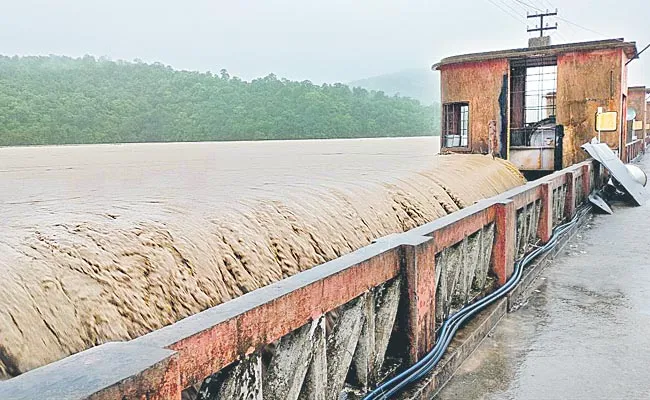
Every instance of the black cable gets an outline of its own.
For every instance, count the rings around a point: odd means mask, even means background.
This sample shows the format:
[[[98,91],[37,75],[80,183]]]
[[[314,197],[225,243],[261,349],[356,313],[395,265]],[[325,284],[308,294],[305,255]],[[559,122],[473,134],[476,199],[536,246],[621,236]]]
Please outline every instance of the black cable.
[[[444,322],[440,331],[440,335],[433,349],[419,361],[403,372],[383,383],[365,396],[363,400],[387,399],[396,394],[409,384],[418,380],[433,370],[443,356],[457,330],[470,318],[491,304],[504,296],[517,286],[522,276],[524,267],[539,255],[552,250],[558,243],[559,238],[570,229],[590,210],[591,206],[587,204],[578,210],[571,220],[555,228],[552,237],[547,243],[531,252],[515,263],[513,274],[505,284],[485,297],[472,304],[462,308]]]

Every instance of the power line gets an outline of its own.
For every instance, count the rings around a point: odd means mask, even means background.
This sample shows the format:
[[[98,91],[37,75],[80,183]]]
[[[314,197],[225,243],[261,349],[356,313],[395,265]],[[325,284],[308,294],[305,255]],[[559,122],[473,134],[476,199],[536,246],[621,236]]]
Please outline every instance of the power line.
[[[607,37],[609,36],[589,28],[583,26],[565,18],[558,16],[556,18],[560,20],[569,24],[569,27],[574,26],[581,29],[598,35],[603,37]],[[542,12],[544,11],[535,5],[523,0],[513,0],[522,5],[532,8],[537,11]],[[550,2],[547,4],[551,4]]]
[[[504,0],[500,0],[501,3],[509,9],[513,11],[515,15],[519,15],[519,10],[517,10],[514,8]],[[522,15],[519,19],[523,20],[522,21],[522,22],[524,21],[523,17],[523,13]]]
[[[538,8],[531,5],[527,6],[526,3],[516,1],[511,4],[506,3],[506,0],[500,0],[507,8],[513,11],[517,15],[525,13],[530,13],[530,8],[534,8],[536,10],[542,10]],[[570,40],[568,39],[558,31],[556,31],[551,35],[556,35],[565,42],[570,42]],[[514,6],[518,6],[517,10]]]
[[[538,11],[542,11],[540,7],[536,7],[536,5],[524,1],[514,0],[517,3],[521,5],[526,5]],[[541,0],[543,8],[546,4],[547,5],[552,9],[557,9],[550,1],[546,0]],[[566,25],[572,33],[576,34],[578,33],[572,26],[570,21],[568,21],[569,25]],[[563,18],[558,16],[557,18],[566,22],[567,22],[567,20]]]
[[[567,43],[568,43],[572,42],[564,36],[559,30],[555,30],[554,32],[550,33],[551,36],[555,35],[561,39],[559,40],[561,40]]]
[[[557,18],[567,23],[584,30],[598,35],[604,37],[608,37],[608,35],[603,34],[594,30],[585,27],[571,21],[565,18],[560,17],[558,16]]]
[[[574,32],[576,32],[573,27],[579,28],[585,31],[598,35],[602,37],[607,37],[609,36],[602,33],[586,27],[576,23],[566,18],[556,16],[556,18],[568,24],[567,26]],[[521,6],[527,7],[539,12],[544,12],[544,10],[536,5],[524,0],[512,0]],[[505,9],[496,3],[492,0],[487,0],[491,3],[518,21],[524,23],[515,15],[513,15],[512,11],[516,11],[512,7],[508,7],[508,9]],[[546,0],[541,0],[546,2],[552,6],[551,2]],[[562,35],[558,33],[558,36],[562,38]]]
[[[565,42],[569,42],[571,41],[564,36],[558,31],[556,31],[555,34],[557,34],[559,38]]]
[[[542,2],[542,4],[549,4],[547,5],[551,7],[551,9],[557,9],[550,1],[546,0],[541,0]],[[578,34],[578,31],[574,29],[572,25],[568,24],[570,25],[566,25],[573,34],[576,35]],[[558,16],[557,18],[563,20],[564,22],[564,19],[563,18]],[[559,32],[558,33],[560,36]]]
[[[542,4],[542,5],[547,4],[551,8],[549,9],[554,9],[556,8],[550,1],[546,0],[541,0]]]
[[[522,0],[513,0],[520,4],[534,9],[535,10],[541,12],[545,11],[544,10]]]
[[[516,1],[516,2],[512,4],[517,4],[518,6],[523,8],[526,12],[526,17],[530,17],[529,13],[530,13],[526,5],[529,7],[542,13],[541,8],[537,7],[532,4],[526,3],[522,1]],[[566,42],[569,42],[569,40],[557,30],[557,23],[555,29],[555,30],[556,31],[551,34],[550,32],[549,35],[555,34],[556,35],[562,40]],[[547,15],[553,16],[557,16],[557,7],[555,13],[551,13]],[[552,3],[550,7],[553,7]],[[541,25],[540,28],[544,28]],[[530,33],[530,28],[529,31]]]
[[[509,10],[504,8],[494,1],[492,0],[486,0],[510,16],[517,21],[523,24],[523,25],[527,25],[526,24],[525,22],[510,11]]]
[[[528,8],[517,2],[513,2],[512,5],[514,6],[518,6],[522,11],[523,9],[522,13],[529,13],[529,8]]]

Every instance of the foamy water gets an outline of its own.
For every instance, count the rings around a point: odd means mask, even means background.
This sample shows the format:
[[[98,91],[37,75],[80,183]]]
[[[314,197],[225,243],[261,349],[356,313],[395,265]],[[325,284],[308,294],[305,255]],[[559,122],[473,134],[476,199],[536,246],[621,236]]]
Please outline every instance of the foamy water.
[[[4,279],[0,303],[0,376],[11,376],[103,342],[133,338],[240,295],[359,248],[386,234],[404,231],[522,183],[522,177],[505,162],[480,155],[438,156],[438,138],[331,140],[275,142],[192,143],[0,148],[0,202],[2,209],[0,236],[0,272]]]

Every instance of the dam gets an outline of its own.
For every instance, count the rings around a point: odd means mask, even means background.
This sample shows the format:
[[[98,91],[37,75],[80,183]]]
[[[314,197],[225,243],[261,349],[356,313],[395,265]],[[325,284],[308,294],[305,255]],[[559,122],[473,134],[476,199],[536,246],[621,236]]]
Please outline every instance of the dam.
[[[1,398],[32,398],[36,389],[51,398],[176,398],[193,399],[234,398],[269,399],[332,398],[366,392],[389,375],[422,358],[433,345],[442,323],[460,309],[506,284],[514,272],[514,260],[552,238],[553,232],[578,212],[588,193],[602,185],[601,169],[591,159],[528,184],[509,162],[487,155],[435,155],[436,138],[343,141],[42,147],[2,149],[3,201],[7,224],[2,233],[1,265],[6,289],[0,297],[2,372],[7,381],[0,383]],[[480,317],[494,322],[508,307],[504,298]],[[440,376],[408,395],[419,399],[440,382]]]
[[[5,278],[0,310],[0,375],[7,378],[105,342],[131,340],[189,316],[358,249],[383,236],[411,229],[524,183],[522,176],[504,161],[487,156],[437,156],[438,138],[408,138],[318,141],[158,144],[0,148],[3,215],[3,228],[0,234],[0,267]]]

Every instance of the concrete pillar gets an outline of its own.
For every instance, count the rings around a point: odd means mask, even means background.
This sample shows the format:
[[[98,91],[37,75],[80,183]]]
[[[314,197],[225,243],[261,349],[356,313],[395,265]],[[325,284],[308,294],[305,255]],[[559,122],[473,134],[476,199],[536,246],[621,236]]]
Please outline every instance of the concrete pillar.
[[[496,204],[496,223],[495,242],[492,257],[492,267],[494,272],[498,279],[498,284],[503,285],[513,273],[516,241],[516,212],[515,205],[510,199]]]
[[[205,379],[201,386],[199,393],[198,400],[211,400],[222,399],[245,400],[262,400],[262,367],[261,358],[258,353],[254,353],[238,362],[233,366],[225,369]]]
[[[436,280],[435,251],[434,244],[430,237],[419,237],[414,239],[413,243],[403,245],[404,255],[404,270],[405,290],[407,295],[406,330],[409,363],[414,363],[431,350],[435,343],[435,314]]]
[[[355,384],[364,392],[376,382],[373,369],[373,364],[375,357],[375,335],[376,331],[375,322],[375,300],[373,290],[366,295],[364,310],[365,318],[352,361],[352,370]]]
[[[495,224],[493,223],[483,228],[480,251],[480,255],[477,270],[476,268],[475,279],[476,285],[480,288],[485,288],[490,267],[494,244],[495,230]]]
[[[264,377],[263,390],[265,400],[297,400],[301,391],[309,367],[316,351],[315,346],[318,342],[317,337],[325,330],[324,318],[321,317],[282,338],[276,346],[274,355],[270,362]]]
[[[564,216],[569,220],[574,217],[575,212],[576,196],[575,177],[575,173],[571,171],[566,173],[566,185],[567,189],[564,208],[565,211]]]
[[[322,323],[318,325],[312,336],[313,344],[313,354],[310,366],[307,372],[301,392],[299,396],[299,400],[326,400],[327,386],[327,358],[326,331],[324,318]]]
[[[401,279],[397,278],[385,285],[380,293],[375,293],[375,304],[376,308],[375,317],[376,317],[375,326],[376,331],[375,336],[375,356],[373,370],[376,378],[377,377],[383,365],[386,353],[397,316],[401,290]]]
[[[538,236],[542,243],[547,243],[550,239],[552,235],[554,214],[553,213],[553,191],[551,183],[542,183],[540,188],[541,192],[541,209],[538,228]]]
[[[400,277],[372,289],[368,294],[365,313],[366,317],[352,362],[351,375],[349,372],[348,377],[352,376],[353,380],[349,383],[364,392],[377,384],[380,372],[390,340],[397,314],[400,296]]]
[[[326,399],[337,400],[344,387],[345,382],[365,320],[365,309],[368,294],[366,294],[346,304],[340,308],[339,318],[327,340],[327,384]]]

